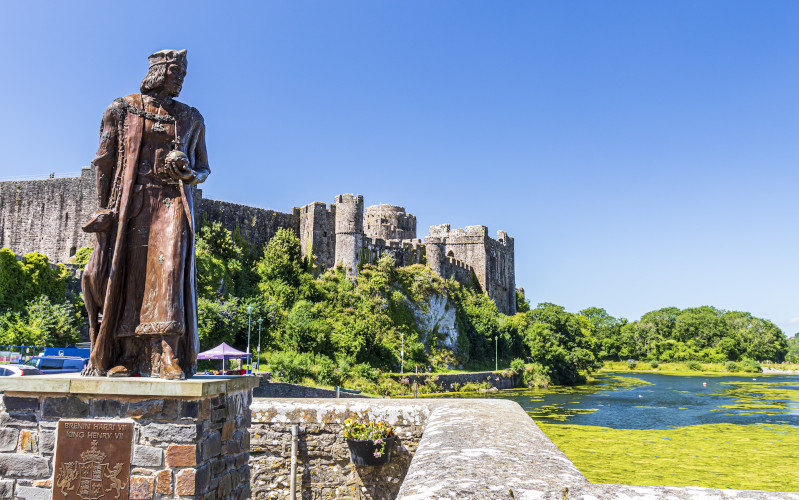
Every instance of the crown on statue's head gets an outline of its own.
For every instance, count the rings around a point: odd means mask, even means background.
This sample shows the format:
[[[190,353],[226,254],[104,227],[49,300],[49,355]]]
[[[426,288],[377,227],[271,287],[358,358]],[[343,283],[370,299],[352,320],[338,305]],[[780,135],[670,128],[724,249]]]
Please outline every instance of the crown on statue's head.
[[[185,50],[162,50],[151,54],[148,58],[149,68],[159,64],[167,64],[174,63],[182,65],[185,69],[187,65],[187,51]]]

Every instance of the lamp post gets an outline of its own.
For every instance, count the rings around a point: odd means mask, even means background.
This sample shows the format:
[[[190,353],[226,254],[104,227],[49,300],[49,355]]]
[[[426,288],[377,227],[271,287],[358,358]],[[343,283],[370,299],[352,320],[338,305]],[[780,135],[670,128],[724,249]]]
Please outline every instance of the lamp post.
[[[247,310],[249,319],[248,320],[248,340],[247,345],[248,365],[247,374],[251,374],[251,362],[252,364],[251,355],[250,343],[251,323],[251,318],[253,309],[251,305],[247,307]]]
[[[258,322],[259,326],[258,344],[257,353],[257,370],[260,371],[260,362],[261,340],[261,336],[262,318],[259,318]]]
[[[498,337],[499,336],[495,335],[495,371],[498,371]]]
[[[403,374],[404,364],[404,332],[401,332],[402,347],[401,348],[401,374]]]

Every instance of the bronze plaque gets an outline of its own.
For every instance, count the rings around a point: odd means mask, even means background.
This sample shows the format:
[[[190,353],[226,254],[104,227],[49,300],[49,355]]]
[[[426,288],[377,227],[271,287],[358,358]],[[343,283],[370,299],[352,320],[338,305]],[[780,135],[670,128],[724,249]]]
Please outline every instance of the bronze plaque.
[[[128,422],[93,420],[60,420],[58,423],[55,456],[55,468],[52,500],[129,500],[129,481],[133,428],[133,423]]]

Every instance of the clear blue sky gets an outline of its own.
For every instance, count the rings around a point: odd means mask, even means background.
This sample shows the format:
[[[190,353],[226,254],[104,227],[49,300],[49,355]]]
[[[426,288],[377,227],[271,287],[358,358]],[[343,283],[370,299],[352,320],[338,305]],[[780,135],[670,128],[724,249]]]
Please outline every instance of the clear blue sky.
[[[516,279],[533,303],[549,301],[574,311],[591,306],[605,307],[611,315],[635,319],[654,308],[708,305],[749,312],[776,322],[789,336],[799,329],[799,1],[567,1],[403,1],[121,2],[6,2],[0,22],[2,119],[0,123],[0,178],[78,171],[94,157],[102,111],[117,96],[137,92],[151,52],[165,48],[188,48],[189,69],[181,100],[198,108],[205,116],[212,173],[203,187],[204,196],[284,211],[314,201],[330,202],[338,193],[361,193],[368,204],[398,203],[417,216],[420,238],[431,224],[486,225],[492,235],[500,228],[516,238]]]

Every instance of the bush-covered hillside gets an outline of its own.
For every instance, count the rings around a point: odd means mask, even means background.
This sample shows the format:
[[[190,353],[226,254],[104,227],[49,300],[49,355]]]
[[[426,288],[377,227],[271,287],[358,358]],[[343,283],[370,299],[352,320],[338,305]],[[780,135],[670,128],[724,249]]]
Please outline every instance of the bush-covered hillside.
[[[85,318],[83,302],[80,296],[66,293],[67,272],[62,264],[52,268],[46,256],[38,253],[28,253],[23,260],[18,260],[13,252],[4,247],[0,251],[0,345],[51,346],[64,346],[80,341],[80,330]]]

